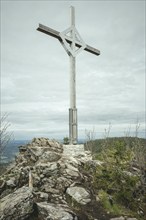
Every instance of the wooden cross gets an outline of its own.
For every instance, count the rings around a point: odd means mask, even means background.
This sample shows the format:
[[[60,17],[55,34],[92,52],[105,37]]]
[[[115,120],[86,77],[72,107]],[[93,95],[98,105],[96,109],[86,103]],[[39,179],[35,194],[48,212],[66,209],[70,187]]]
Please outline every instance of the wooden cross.
[[[97,49],[85,44],[77,30],[75,26],[75,10],[73,6],[71,6],[71,26],[63,32],[59,32],[53,29],[48,27],[41,24],[40,23],[37,29],[37,30],[53,37],[59,40],[68,54],[70,59],[70,99],[69,118],[69,138],[70,144],[77,144],[78,135],[77,126],[77,117],[76,98],[76,73],[75,69],[76,59],[75,59],[78,53],[84,50],[98,56],[99,54],[100,56],[100,51]]]

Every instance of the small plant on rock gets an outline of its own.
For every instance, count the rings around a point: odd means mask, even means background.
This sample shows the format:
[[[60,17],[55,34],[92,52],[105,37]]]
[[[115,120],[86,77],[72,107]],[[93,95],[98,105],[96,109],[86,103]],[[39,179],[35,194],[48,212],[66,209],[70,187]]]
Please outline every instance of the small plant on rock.
[[[68,137],[64,137],[63,142],[63,144],[68,145],[69,143],[69,138]]]

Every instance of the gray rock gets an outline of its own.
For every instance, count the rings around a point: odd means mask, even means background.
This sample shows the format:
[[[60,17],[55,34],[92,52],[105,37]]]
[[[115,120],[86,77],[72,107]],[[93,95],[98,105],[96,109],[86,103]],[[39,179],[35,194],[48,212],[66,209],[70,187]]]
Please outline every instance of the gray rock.
[[[137,220],[137,218],[127,218],[127,220]]]
[[[97,194],[96,196],[96,201],[99,202],[100,200],[99,196]]]
[[[80,187],[69,187],[66,192],[68,195],[69,195],[80,204],[84,205],[90,202],[91,201],[90,196],[90,195],[84,188]]]
[[[44,219],[45,220],[51,219],[52,220],[73,220],[74,218],[72,214],[70,213],[73,213],[68,207],[64,206],[64,207],[58,204],[56,204],[58,205],[49,203],[43,202],[39,203],[37,203],[38,210],[40,218]]]
[[[33,196],[31,191],[30,188],[26,187],[23,187],[10,194],[1,199],[0,220],[13,220],[11,219],[19,220],[23,220],[30,216],[32,214],[33,210]]]
[[[61,155],[52,151],[47,151],[43,153],[39,158],[39,160],[40,160],[45,163],[47,162],[51,162],[58,161],[61,157]]]
[[[39,176],[35,173],[33,173],[33,186],[37,186],[40,182],[41,180],[40,176]]]
[[[42,180],[44,178],[44,174],[41,174],[40,177]]]
[[[79,168],[77,167],[81,164],[79,160],[78,160],[72,156],[67,156],[63,155],[61,159],[59,161],[61,167],[64,165],[70,164],[71,165],[77,168]]]
[[[72,170],[76,172],[79,172],[78,168],[77,168],[70,164],[67,164],[67,168],[70,170]]]
[[[0,180],[0,193],[1,191],[5,186],[6,182],[2,177]]]
[[[60,192],[64,192],[66,188],[70,186],[72,184],[72,180],[69,179],[61,176],[62,177],[57,178],[56,183],[56,188],[60,190]]]
[[[75,178],[79,177],[79,169],[78,171],[79,164],[78,160],[75,158],[67,156],[63,156],[58,162],[58,164],[60,168],[60,174],[61,174],[67,178],[73,178],[71,177]]]
[[[45,188],[45,192],[55,194],[59,194],[61,192],[59,190],[52,188],[51,188],[47,186],[43,187]]]
[[[29,146],[28,149],[29,147],[30,152],[34,155],[39,158],[39,157],[44,153],[45,149],[40,147],[35,146],[37,147],[33,146]]]
[[[54,140],[48,140],[48,145],[50,146],[50,150],[51,149],[55,152],[62,153],[63,151],[63,146],[58,142]]]
[[[43,192],[40,193],[40,198],[46,200],[47,202],[48,198],[48,194]]]
[[[10,179],[11,180],[6,181],[7,186],[11,187],[15,187],[16,186],[15,182],[15,178],[14,177]]]
[[[40,173],[44,173],[42,174],[48,177],[54,175],[56,175],[58,171],[58,167],[56,162],[48,163],[43,163],[39,162],[36,166],[37,173],[39,174]]]
[[[31,143],[26,146],[30,149],[31,149],[36,156],[42,155],[41,152],[50,151],[52,151],[58,153],[62,153],[63,151],[63,146],[58,142],[54,140],[50,140],[46,138],[34,138]],[[38,149],[38,153],[37,151],[36,149]]]
[[[74,170],[67,169],[65,170],[66,172],[67,176],[76,177],[76,179],[79,175],[79,172],[74,171]]]
[[[112,218],[109,220],[125,220],[125,219],[122,215],[121,217]]]
[[[56,184],[56,177],[52,178],[54,177],[49,177],[51,178],[47,178],[47,182],[45,182],[42,186],[43,191],[42,189],[43,192],[45,188],[55,188]]]

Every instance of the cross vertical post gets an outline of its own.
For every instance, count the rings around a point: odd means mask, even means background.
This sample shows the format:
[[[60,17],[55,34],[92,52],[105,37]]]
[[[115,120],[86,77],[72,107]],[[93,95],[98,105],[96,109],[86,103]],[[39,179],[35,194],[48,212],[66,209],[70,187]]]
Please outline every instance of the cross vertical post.
[[[74,56],[70,53],[69,55],[70,63],[70,100],[69,117],[69,138],[70,144],[77,144],[77,135],[78,137],[77,130],[77,116],[76,99],[76,57]],[[73,40],[71,44],[71,48],[74,52],[75,50],[75,39],[73,39],[75,36],[74,30],[75,26],[75,12],[74,7],[71,6],[70,8],[71,16],[71,23],[72,31],[70,32],[70,36]]]

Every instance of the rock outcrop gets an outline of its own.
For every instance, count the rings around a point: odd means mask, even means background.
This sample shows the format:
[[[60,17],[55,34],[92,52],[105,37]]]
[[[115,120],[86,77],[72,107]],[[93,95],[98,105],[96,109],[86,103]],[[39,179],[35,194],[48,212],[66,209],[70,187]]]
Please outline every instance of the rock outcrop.
[[[96,169],[97,166],[101,166],[102,162],[98,161],[93,161],[90,152],[81,152],[75,153],[75,148],[72,156],[72,154],[66,146],[64,152],[64,146],[56,141],[43,138],[34,138],[31,143],[24,146],[19,146],[19,153],[15,159],[15,163],[11,165],[5,174],[1,178],[0,184],[1,198],[1,208],[0,212],[1,216],[0,220],[9,220],[13,219],[26,220],[76,220],[96,219],[105,220],[109,220],[113,217],[101,207],[100,200],[91,187],[91,175],[87,172],[82,172],[82,169],[89,165]],[[83,147],[81,147],[82,151]]]

